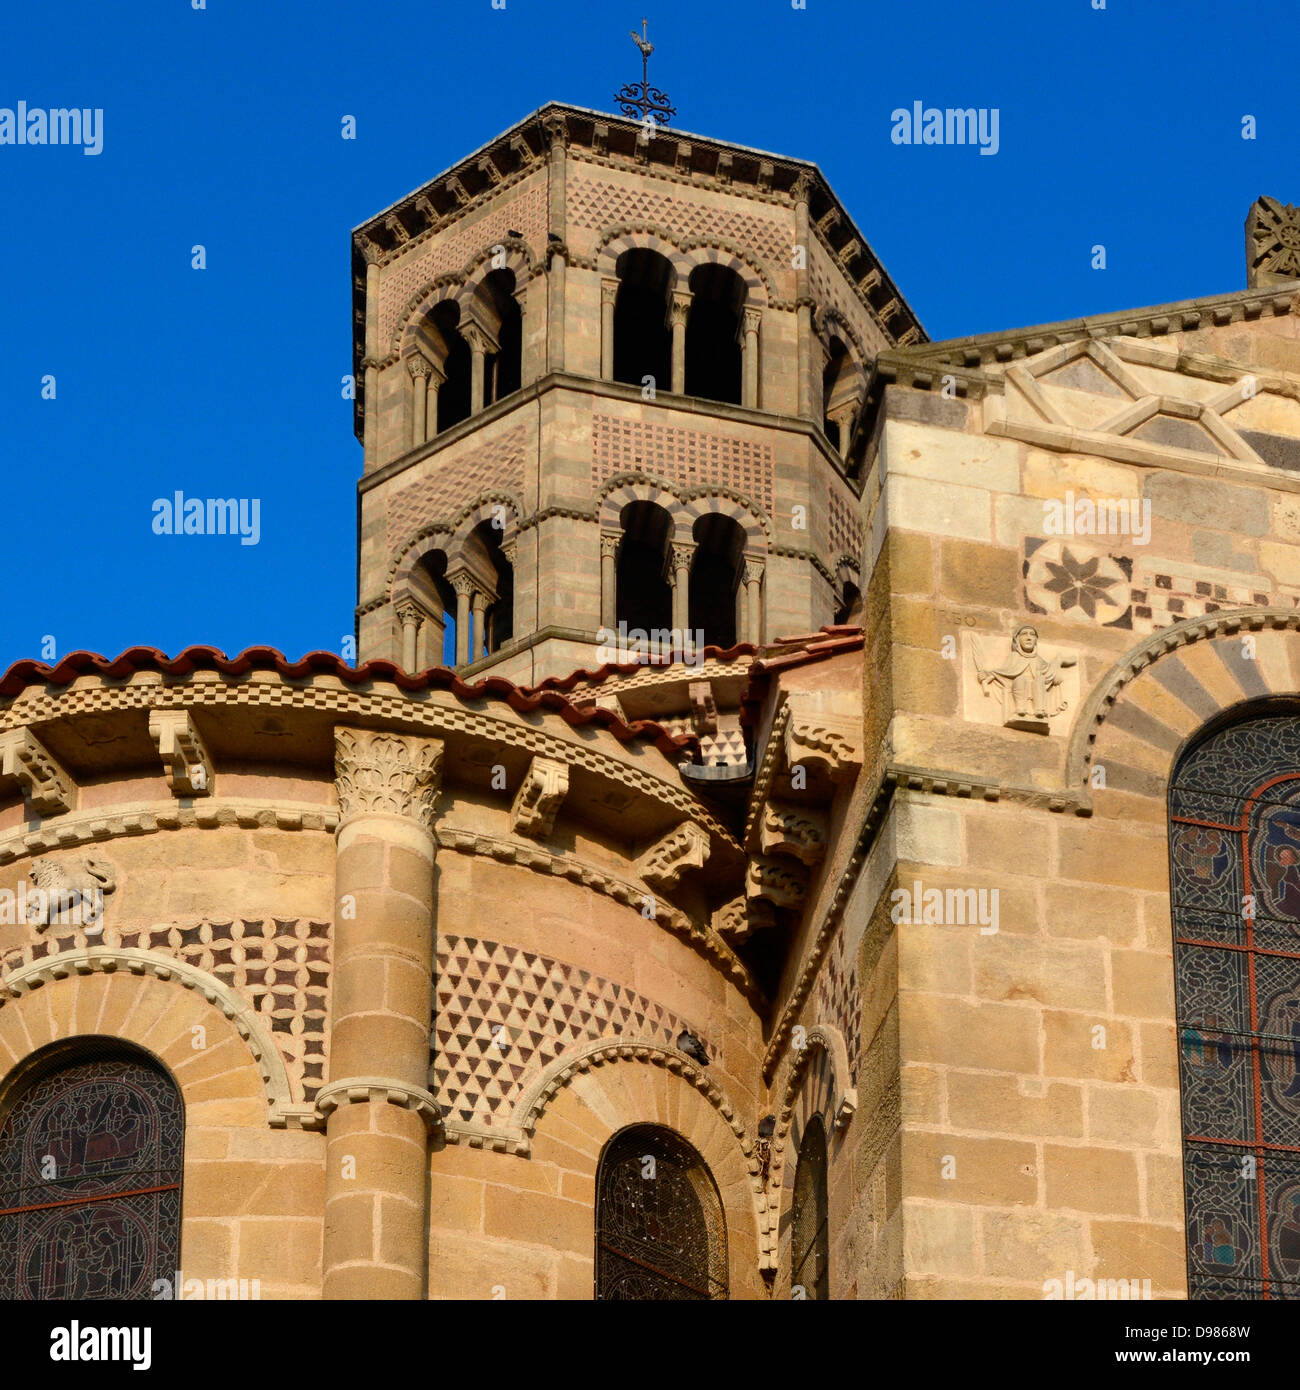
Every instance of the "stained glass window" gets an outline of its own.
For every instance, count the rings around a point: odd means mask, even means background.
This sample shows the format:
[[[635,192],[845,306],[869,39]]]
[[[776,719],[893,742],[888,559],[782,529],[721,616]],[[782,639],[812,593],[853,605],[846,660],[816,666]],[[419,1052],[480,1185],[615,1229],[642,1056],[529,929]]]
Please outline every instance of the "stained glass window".
[[[827,1151],[825,1131],[820,1118],[814,1117],[809,1123],[800,1145],[795,1172],[792,1212],[792,1288],[802,1288],[804,1299],[825,1300],[829,1298],[829,1256],[827,1178]]]
[[[1300,1298],[1300,717],[1260,716],[1223,728],[1196,745],[1178,763],[1170,790],[1170,843],[1190,1295],[1212,1299]]]
[[[721,1205],[710,1173],[695,1149],[670,1131],[655,1126],[637,1126],[614,1135],[602,1153],[597,1182],[596,1298],[606,1300],[703,1300],[727,1298],[726,1244]]]
[[[11,1300],[82,1299],[151,1299],[156,1279],[173,1278],[179,1263],[180,1194],[183,1140],[183,1105],[175,1084],[162,1069],[140,1055],[103,1055],[35,1073],[9,1108],[0,1127],[0,1298]]]

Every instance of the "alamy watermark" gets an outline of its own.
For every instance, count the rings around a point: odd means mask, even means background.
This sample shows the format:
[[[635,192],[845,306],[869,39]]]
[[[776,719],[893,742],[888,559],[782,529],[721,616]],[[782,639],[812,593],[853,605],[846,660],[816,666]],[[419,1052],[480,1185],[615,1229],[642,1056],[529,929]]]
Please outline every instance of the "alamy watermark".
[[[1104,498],[1097,500],[1077,496],[1068,489],[1063,500],[1054,499],[1044,500],[1044,534],[1055,536],[1095,535],[1106,536],[1129,536],[1134,544],[1145,545],[1150,542],[1152,506],[1151,499]]]
[[[913,883],[912,888],[897,888],[891,892],[890,918],[895,924],[964,926],[978,925],[982,936],[998,933],[999,888],[924,888],[919,880]]]
[[[980,155],[996,155],[1000,146],[1000,108],[926,108],[920,100],[914,101],[911,109],[897,108],[891,114],[891,141],[896,145],[979,145]]]
[[[699,629],[653,629],[629,628],[625,621],[620,621],[616,631],[602,626],[597,633],[597,659],[600,664],[622,664],[658,662],[679,662],[687,666],[698,667],[704,664],[704,632]]]
[[[1073,1270],[1066,1270],[1064,1279],[1052,1278],[1043,1281],[1043,1300],[1120,1301],[1151,1300],[1151,1279],[1104,1279],[1078,1278]]]
[[[239,535],[241,545],[257,545],[260,539],[260,498],[187,498],[177,489],[172,498],[156,498],[152,504],[153,517],[152,528],[156,535]]]
[[[102,108],[29,108],[25,101],[18,101],[16,108],[0,107],[0,145],[80,145],[84,155],[97,156],[102,152],[104,133],[103,112]]]

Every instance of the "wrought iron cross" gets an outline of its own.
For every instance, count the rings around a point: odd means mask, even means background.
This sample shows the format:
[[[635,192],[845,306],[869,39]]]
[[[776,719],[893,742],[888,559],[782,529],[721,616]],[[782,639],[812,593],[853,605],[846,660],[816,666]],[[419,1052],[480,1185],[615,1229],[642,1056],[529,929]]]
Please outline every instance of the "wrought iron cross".
[[[643,78],[641,84],[626,84],[614,97],[623,115],[636,118],[653,126],[657,123],[667,125],[677,111],[669,102],[667,94],[648,84],[648,60],[655,47],[648,40],[648,21],[643,18],[641,35],[631,30],[631,36],[639,49],[643,60]]]

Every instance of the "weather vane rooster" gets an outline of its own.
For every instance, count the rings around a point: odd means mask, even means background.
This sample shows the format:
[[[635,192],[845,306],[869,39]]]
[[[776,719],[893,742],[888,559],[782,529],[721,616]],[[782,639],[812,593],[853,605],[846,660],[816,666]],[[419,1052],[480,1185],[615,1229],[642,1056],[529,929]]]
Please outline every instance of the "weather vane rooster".
[[[641,53],[643,61],[643,78],[641,84],[626,84],[614,97],[623,115],[634,117],[651,126],[658,124],[667,125],[676,113],[666,94],[648,83],[648,60],[655,47],[648,40],[648,21],[643,18],[641,35],[631,30],[631,36]]]

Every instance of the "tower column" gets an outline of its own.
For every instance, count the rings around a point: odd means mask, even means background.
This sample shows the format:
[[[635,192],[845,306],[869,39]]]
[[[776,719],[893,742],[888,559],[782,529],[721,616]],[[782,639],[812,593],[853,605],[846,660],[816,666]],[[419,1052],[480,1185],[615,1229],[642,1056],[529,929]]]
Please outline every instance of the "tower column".
[[[471,388],[470,411],[471,415],[481,412],[485,406],[486,360],[487,354],[497,350],[497,345],[481,325],[471,321],[462,328],[461,332],[471,350]]]
[[[468,662],[470,615],[470,601],[475,588],[469,574],[463,572],[449,578],[456,595],[456,606],[455,661],[457,666],[463,666]]]
[[[678,394],[685,394],[686,346],[686,327],[693,295],[688,291],[673,291],[669,313],[672,335],[671,392]]]
[[[849,404],[837,411],[833,418],[839,432],[839,451],[841,458],[847,460],[851,434],[854,421],[855,412],[853,404]]]
[[[601,285],[601,375],[603,380],[610,381],[614,379],[614,326],[616,301],[619,282],[615,279],[603,279]]]
[[[340,815],[336,838],[336,905],[330,1079],[316,1097],[326,1123],[326,1168],[322,1295],[328,1299],[421,1299],[426,1296],[428,1132],[440,1122],[436,1103],[427,1090],[434,954],[433,819],[443,754],[441,741],[339,727],[335,728],[335,769]]]
[[[759,402],[759,332],[762,312],[757,308],[744,308],[743,313],[743,386],[742,405],[757,409]]]
[[[426,441],[435,438],[438,432],[437,408],[439,388],[445,381],[445,374],[431,364],[426,393],[426,428],[425,435]]]
[[[689,620],[689,577],[691,560],[694,552],[694,545],[677,543],[672,545],[672,626],[680,633],[685,633]]]
[[[762,643],[762,607],[761,588],[764,565],[762,560],[747,558],[744,563],[744,574],[747,617],[746,626],[747,640],[757,645]]]
[[[476,587],[471,595],[471,603],[473,619],[471,660],[477,660],[483,653],[486,645],[484,628],[488,596],[484,591]]]
[[[429,436],[427,426],[428,389],[433,365],[421,355],[417,354],[407,359],[407,368],[412,380],[412,423],[411,446],[417,447],[423,444]]]
[[[397,611],[402,627],[402,649],[401,664],[404,671],[413,672],[417,669],[417,646],[422,614],[415,604],[409,601],[399,605]]]
[[[616,630],[617,618],[617,551],[620,537],[613,535],[601,535],[600,540],[601,570],[601,625],[611,631]]]

